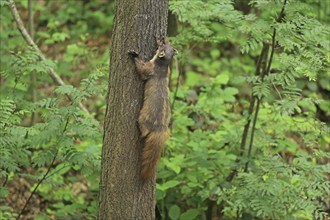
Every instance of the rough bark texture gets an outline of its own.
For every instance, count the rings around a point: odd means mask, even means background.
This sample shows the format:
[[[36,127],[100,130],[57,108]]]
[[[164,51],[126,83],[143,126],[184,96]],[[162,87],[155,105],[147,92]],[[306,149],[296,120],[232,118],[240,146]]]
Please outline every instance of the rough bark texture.
[[[100,207],[99,220],[117,220],[121,219],[130,220],[135,220],[139,219],[144,220],[155,219],[155,180],[143,183],[140,178],[140,172],[142,144],[137,123],[139,112],[141,108],[143,99],[143,83],[136,72],[134,64],[128,55],[128,50],[134,50],[140,53],[146,60],[152,57],[157,48],[155,36],[162,37],[166,35],[168,6],[168,0],[118,0],[116,3],[115,20],[113,32],[113,40],[110,57],[111,61],[109,79],[109,86],[107,100],[107,107],[105,120],[102,156],[100,195]]]

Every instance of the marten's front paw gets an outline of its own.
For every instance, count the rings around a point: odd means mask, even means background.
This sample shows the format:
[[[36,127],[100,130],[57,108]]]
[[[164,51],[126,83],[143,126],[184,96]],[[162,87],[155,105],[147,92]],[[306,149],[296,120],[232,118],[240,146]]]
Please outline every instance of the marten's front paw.
[[[159,38],[159,37],[156,38],[156,42],[158,46],[159,47],[160,47],[166,44],[165,39],[164,37]]]
[[[132,58],[134,58],[138,57],[138,53],[137,52],[133,50],[129,50],[128,53]]]

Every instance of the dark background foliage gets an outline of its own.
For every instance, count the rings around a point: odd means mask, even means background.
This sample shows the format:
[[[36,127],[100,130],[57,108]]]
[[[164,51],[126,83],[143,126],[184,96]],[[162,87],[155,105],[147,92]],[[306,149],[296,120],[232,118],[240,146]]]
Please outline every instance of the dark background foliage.
[[[171,135],[160,163],[157,181],[157,211],[160,219],[223,219],[326,219],[330,211],[329,196],[329,125],[330,119],[329,24],[330,14],[328,1],[304,0],[235,0],[196,0],[190,1],[170,0],[169,40],[179,52],[173,64],[170,84],[172,109]],[[32,0],[34,40],[47,59],[42,62],[39,52],[28,46],[18,30],[6,0],[1,0],[0,49],[1,64],[0,113],[0,188],[1,219],[15,218],[20,214],[27,219],[96,219],[97,211],[102,132],[105,107],[106,84],[108,77],[109,51],[114,13],[114,2],[103,0],[92,1],[86,0],[58,1]],[[28,0],[15,1],[19,12],[26,27],[32,21],[28,19]],[[57,86],[49,75],[50,68],[54,69],[67,85]],[[90,113],[82,112],[78,103],[83,103]],[[37,76],[34,83],[33,75]]]

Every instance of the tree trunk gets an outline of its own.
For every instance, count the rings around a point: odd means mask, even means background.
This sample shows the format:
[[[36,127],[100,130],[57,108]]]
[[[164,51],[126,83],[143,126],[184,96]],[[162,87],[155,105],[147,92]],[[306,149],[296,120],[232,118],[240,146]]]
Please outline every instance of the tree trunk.
[[[122,220],[139,219],[144,220],[155,219],[155,180],[143,183],[140,178],[140,157],[142,149],[142,144],[137,123],[139,112],[141,108],[143,99],[143,83],[136,72],[134,64],[128,55],[128,50],[134,50],[140,53],[146,60],[152,58],[157,48],[155,37],[163,37],[166,35],[168,6],[168,0],[116,0],[115,19],[110,58],[111,62],[108,89],[107,106],[104,129],[104,135],[102,152],[99,215],[99,220]]]

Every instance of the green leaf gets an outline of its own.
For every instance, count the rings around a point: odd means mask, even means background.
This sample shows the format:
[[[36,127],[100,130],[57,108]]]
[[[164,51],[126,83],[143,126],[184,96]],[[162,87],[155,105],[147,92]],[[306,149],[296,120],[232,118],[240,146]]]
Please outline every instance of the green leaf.
[[[174,187],[178,185],[179,183],[180,185],[180,182],[176,180],[171,180],[167,182],[166,182],[163,184],[157,184],[157,189],[164,191],[166,191],[166,190]]]
[[[195,72],[191,71],[188,71],[186,75],[187,75],[187,78],[185,84],[188,86],[194,86],[200,84],[204,81],[205,81],[205,78],[204,78]]]
[[[179,174],[181,169],[176,163],[170,162],[165,165],[170,168],[172,170],[177,174]]]
[[[196,209],[189,209],[189,210],[185,212],[180,216],[180,220],[191,220],[196,219],[197,215],[198,217],[199,211]]]
[[[213,59],[217,59],[220,55],[220,51],[217,49],[213,49],[215,50],[211,50],[211,56]]]
[[[67,48],[67,53],[72,54],[78,54],[76,55],[82,54],[84,53],[84,49],[80,47],[76,44],[70,44],[72,45],[68,45]]]
[[[213,79],[213,84],[218,85],[227,84],[229,80],[229,76],[226,74],[221,74],[219,75]]]
[[[173,220],[175,220],[179,219],[181,213],[180,211],[180,207],[176,205],[172,205],[169,209],[169,213],[168,213],[170,218]]]
[[[44,42],[47,44],[51,44],[57,42],[61,42],[69,38],[69,35],[67,33],[58,32],[54,33],[51,37],[51,38],[48,39]]]
[[[226,101],[230,102],[234,102],[236,100],[234,95],[238,94],[238,92],[239,92],[237,88],[231,87],[227,87],[223,92],[222,98]]]
[[[63,86],[58,86],[55,90],[56,93],[58,94],[67,95],[65,94],[70,94],[74,91],[77,90],[71,85],[61,85]]]

